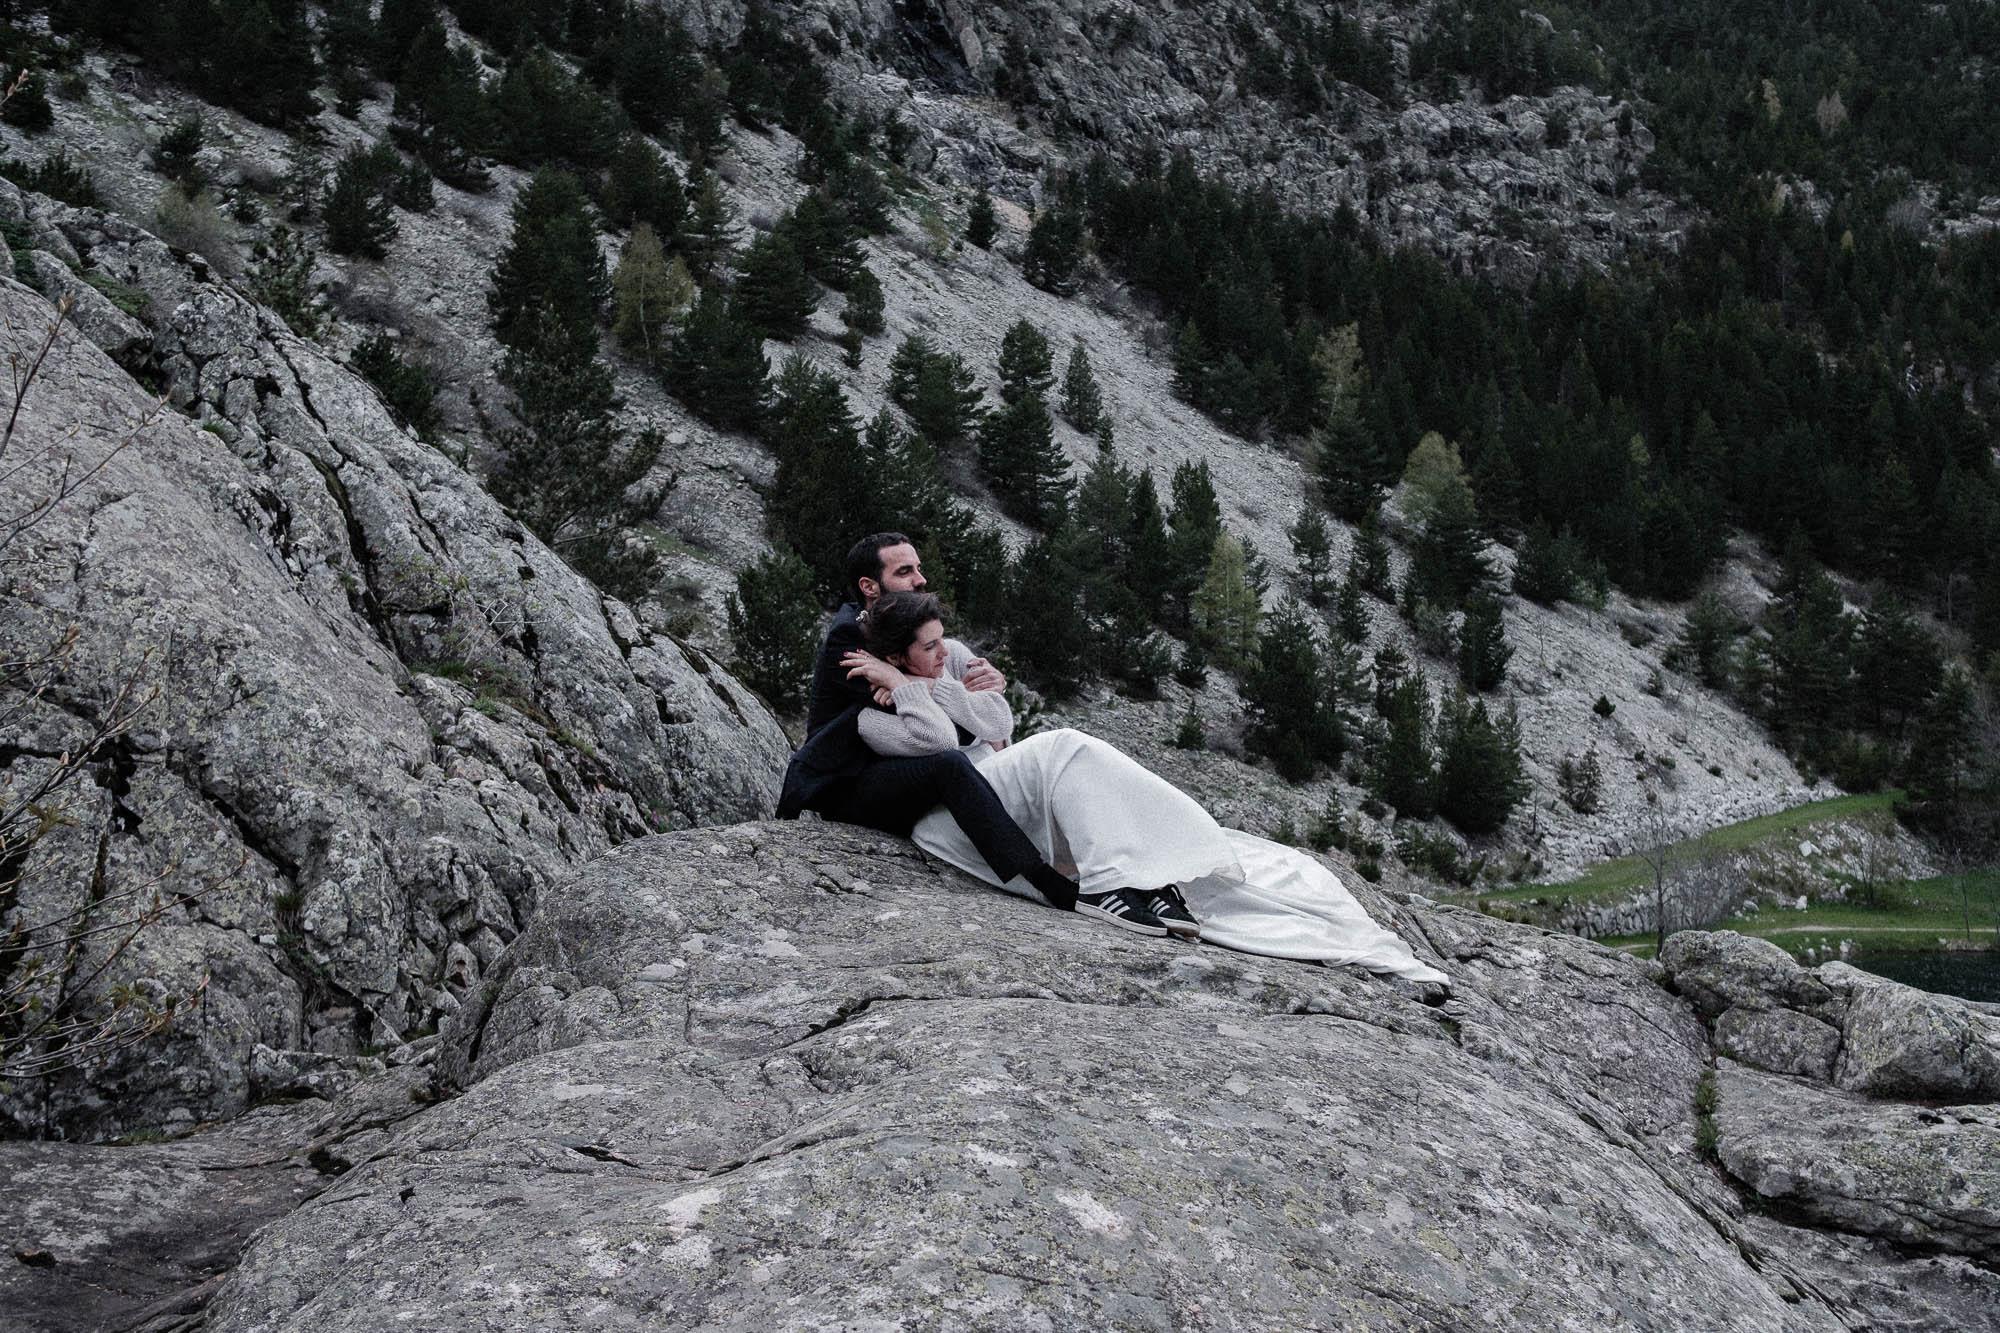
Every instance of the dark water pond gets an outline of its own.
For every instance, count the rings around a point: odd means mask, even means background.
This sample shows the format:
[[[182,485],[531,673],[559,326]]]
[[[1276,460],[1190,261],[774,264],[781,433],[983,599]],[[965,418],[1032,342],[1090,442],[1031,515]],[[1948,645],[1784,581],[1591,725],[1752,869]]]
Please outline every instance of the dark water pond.
[[[1854,966],[1901,983],[1938,993],[1985,1001],[2000,1002],[2000,952],[1989,950],[1974,952],[1897,952],[1856,950],[1844,959]]]

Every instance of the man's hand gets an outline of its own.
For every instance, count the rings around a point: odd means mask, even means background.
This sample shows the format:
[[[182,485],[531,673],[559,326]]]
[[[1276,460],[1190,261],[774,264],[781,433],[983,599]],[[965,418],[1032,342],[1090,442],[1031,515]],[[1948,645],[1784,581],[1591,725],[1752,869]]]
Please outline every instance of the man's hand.
[[[1007,683],[1002,673],[983,658],[974,658],[969,661],[960,682],[967,691],[985,691],[1004,692]]]

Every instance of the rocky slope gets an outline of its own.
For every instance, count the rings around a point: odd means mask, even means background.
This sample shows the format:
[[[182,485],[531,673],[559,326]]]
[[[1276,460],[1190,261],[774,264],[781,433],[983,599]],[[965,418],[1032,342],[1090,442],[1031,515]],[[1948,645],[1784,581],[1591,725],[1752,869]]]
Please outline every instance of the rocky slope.
[[[1019,202],[1040,201],[1047,168],[1075,164],[1098,150],[1127,163],[1146,153],[1187,151],[1199,169],[1269,190],[1287,207],[1328,212],[1345,203],[1395,244],[1419,244],[1477,270],[1524,281],[1549,263],[1601,263],[1634,247],[1673,247],[1687,221],[1670,200],[1635,186],[1639,171],[1654,139],[1632,108],[1578,86],[1487,103],[1475,92],[1439,100],[1407,88],[1391,103],[1350,84],[1328,83],[1329,104],[1313,117],[1252,91],[1239,23],[1273,46],[1281,39],[1265,6],[1147,5],[1120,0],[1033,0],[977,5],[951,0],[805,0],[788,20],[837,70],[836,92],[885,119],[894,116],[919,129],[915,161],[934,175],[987,186]],[[1431,4],[1298,5],[1312,20],[1355,19],[1401,54],[1430,17]],[[732,41],[742,27],[743,4],[667,4],[700,36]],[[1027,51],[1026,92],[1010,106],[991,95],[1010,39]]]
[[[148,145],[194,103],[142,77],[128,56],[89,56],[87,102],[56,101],[57,128],[31,142],[0,128],[7,149],[33,158],[62,145],[92,166],[108,210],[76,210],[4,187],[0,208],[29,240],[14,268],[49,298],[68,297],[74,329],[166,395],[166,410],[109,463],[100,491],[129,501],[59,514],[22,555],[9,633],[50,635],[74,616],[89,627],[64,697],[7,742],[10,768],[55,753],[128,682],[161,693],[81,827],[109,831],[107,863],[134,885],[172,864],[174,892],[203,891],[187,942],[161,945],[133,973],[194,981],[213,970],[214,1018],[172,1058],[130,1063],[41,1102],[9,1100],[8,1123],[93,1134],[207,1118],[430,1028],[470,991],[559,870],[640,831],[763,813],[785,742],[758,702],[716,669],[723,594],[759,551],[771,459],[761,444],[698,423],[636,365],[619,363],[629,422],[666,433],[659,533],[671,571],[657,598],[631,609],[599,597],[489,501],[452,457],[481,461],[488,449],[478,405],[499,398],[483,296],[522,174],[502,168],[484,196],[439,187],[431,214],[398,213],[401,234],[384,263],[320,261],[342,321],[319,344],[300,339],[232,287],[257,231],[213,216],[170,248],[148,230],[162,181],[147,165]],[[868,343],[858,372],[839,367],[831,300],[797,350],[842,374],[859,415],[882,408],[889,350],[916,331],[990,375],[1002,330],[1021,317],[1090,348],[1126,460],[1164,475],[1182,460],[1208,460],[1232,528],[1254,539],[1282,576],[1305,486],[1294,452],[1229,436],[1172,396],[1163,330],[1106,274],[1070,302],[1029,287],[1014,268],[1034,171],[1100,143],[1122,151],[1156,108],[1132,89],[1211,99],[1182,136],[1215,168],[1251,170],[1248,136],[1272,118],[1226,90],[1218,21],[1202,11],[1137,12],[1137,36],[1111,63],[1088,58],[1102,15],[1003,7],[824,7],[844,91],[928,125],[893,235],[866,247],[888,297],[889,333]],[[1672,609],[1614,601],[1604,612],[1509,605],[1512,681],[1537,795],[1506,838],[1515,865],[1559,873],[1628,846],[1635,814],[1663,794],[1679,829],[1693,831],[1804,800],[1807,789],[1756,727],[1724,703],[1674,679],[1647,688],[1676,623]],[[1066,719],[1102,731],[1200,796],[1230,823],[1264,832],[1357,793],[1326,780],[1294,790],[1231,757],[1239,704],[1220,674],[1195,700],[1222,752],[1193,756],[1164,747],[1189,697],[1173,684],[1156,703],[1097,694],[1068,705]],[[1095,139],[1036,137],[975,89],[891,56],[920,11],[941,17],[961,51],[987,52],[1028,20],[1049,37],[1039,75],[1100,128]],[[449,456],[410,440],[336,358],[375,327],[387,327],[443,381]],[[145,412],[142,392],[78,342],[28,398],[28,425],[46,433],[89,420],[106,448]],[[795,140],[738,131],[721,166],[739,225],[763,227],[797,197]],[[233,114],[205,107],[210,177],[274,208],[288,141]],[[1604,810],[1580,817],[1554,798],[1555,766],[1595,745],[1608,761]],[[950,244],[973,181],[1002,191],[1003,237],[992,254]],[[325,113],[329,153],[384,133],[389,102],[375,97],[353,122]],[[95,860],[94,833],[52,839],[53,877]],[[15,346],[46,325],[49,309],[9,287]],[[690,9],[697,33],[731,33],[741,6]],[[949,464],[987,520],[1020,535],[986,505],[966,458]],[[1374,642],[1414,643],[1386,606],[1374,607]],[[1401,124],[1381,127],[1392,154],[1419,151]],[[1325,162],[1293,155],[1287,178],[1314,180]],[[1487,165],[1510,180],[1531,165],[1503,152]],[[1730,590],[1747,611],[1762,593],[1747,576]],[[1079,465],[1096,446],[1061,427]],[[1620,705],[1608,721],[1589,710],[1600,693]],[[1450,135],[1462,154],[1486,140]]]
[[[1564,149],[1526,153],[1504,135],[1450,132],[1429,147],[1416,118],[1353,95],[1359,121],[1269,159],[1271,137],[1297,119],[1230,89],[1240,54],[1219,11],[1086,4],[966,6],[927,0],[920,4],[804,4],[797,28],[827,58],[840,98],[921,128],[893,234],[863,247],[886,292],[888,332],[868,342],[858,371],[841,365],[835,296],[796,348],[770,344],[773,362],[796,349],[840,376],[861,418],[884,408],[888,356],[904,335],[917,332],[972,364],[991,397],[1000,336],[1017,318],[1033,320],[1060,353],[1079,338],[1090,350],[1125,461],[1165,476],[1190,458],[1209,461],[1230,527],[1253,541],[1282,577],[1290,562],[1286,531],[1305,501],[1303,468],[1292,449],[1232,437],[1172,394],[1167,333],[1115,279],[1099,273],[1080,300],[1060,300],[1023,282],[1013,263],[1042,171],[1103,147],[1121,154],[1144,145],[1147,125],[1182,125],[1174,139],[1212,169],[1302,183],[1348,179],[1334,159],[1364,140],[1385,144],[1384,176],[1409,176],[1404,157],[1452,154],[1451,212],[1476,218],[1546,171],[1602,153],[1642,154],[1643,125],[1620,141],[1614,107],[1597,107],[1602,133],[1583,132],[1581,89],[1559,94],[1578,132]],[[1666,672],[1657,694],[1647,688],[1679,623],[1675,609],[1614,599],[1604,612],[1509,601],[1506,632],[1517,650],[1505,696],[1519,709],[1536,801],[1508,834],[1518,862],[1559,876],[1629,847],[1635,818],[1664,798],[1676,829],[1690,833],[1807,800],[1809,790],[1757,725],[1718,698]],[[319,268],[346,320],[326,336],[337,350],[384,326],[441,378],[449,447],[478,466],[490,449],[476,406],[505,398],[492,376],[499,350],[485,324],[485,293],[523,173],[499,167],[494,191],[474,196],[439,185],[433,213],[396,215],[401,232],[382,264],[322,258]],[[670,573],[656,596],[635,609],[642,622],[726,654],[720,607],[737,571],[767,548],[762,519],[773,463],[761,443],[698,422],[642,368],[621,360],[618,381],[631,426],[659,428],[669,442],[654,480],[671,482],[656,522]],[[60,142],[90,161],[115,212],[148,217],[162,184],[146,163],[149,144],[195,103],[132,76],[128,57],[92,54],[89,103],[57,102],[57,130],[19,151],[33,156]],[[788,134],[737,131],[719,165],[741,236],[767,226],[804,192],[792,171],[802,150]],[[284,135],[208,107],[210,176],[266,200],[288,163]],[[1586,198],[1639,209],[1637,194],[1614,200],[1590,182],[1602,162],[1565,187],[1543,181],[1551,228],[1579,219],[1580,234],[1542,233],[1535,252],[1587,260],[1633,241],[1626,230],[1590,223]],[[1017,129],[1013,110],[985,95],[1007,33],[1028,36],[1048,100]],[[1171,734],[1187,698],[1171,685],[1165,702],[1134,709],[1114,698],[1086,699],[1071,718],[1128,740]],[[1555,798],[1556,766],[1595,747],[1608,771],[1603,810],[1581,817]],[[1003,237],[990,254],[954,243],[973,184],[999,191]],[[384,89],[351,121],[324,113],[327,156],[385,134],[390,106]],[[1221,768],[1216,786],[1248,792],[1247,806],[1319,808],[1325,788],[1288,792],[1253,773]],[[730,40],[741,29],[741,4],[675,5],[698,39]],[[240,268],[255,231],[218,218],[201,244],[220,268]],[[1226,681],[1217,680],[1198,703],[1226,746],[1239,710]],[[1760,608],[1770,570],[1740,565],[1727,593],[1746,615]],[[986,521],[1022,536],[990,507],[967,456],[946,462]],[[1362,17],[1406,41],[1418,10],[1379,6]],[[1393,638],[1422,658],[1391,608],[1374,605],[1374,646]],[[1071,107],[1103,133],[1050,135],[1053,106]],[[1467,102],[1437,114],[1525,122],[1526,111]],[[1376,222],[1405,241],[1431,243],[1384,220],[1425,212],[1396,194]],[[1092,440],[1057,427],[1079,467],[1095,454]],[[979,77],[954,75],[926,54],[943,50]],[[1600,693],[1619,706],[1610,720],[1590,712]],[[1449,662],[1429,660],[1434,682],[1454,677]],[[1617,240],[1594,252],[1584,233]],[[1337,562],[1350,535],[1336,530]]]
[[[259,1113],[270,1152],[252,1157],[236,1130],[127,1151],[0,1144],[0,1231],[37,1259],[0,1275],[0,1290],[36,1331],[81,1327],[69,1295],[110,1253],[134,1256],[129,1307],[186,1308],[208,1297],[194,1245],[159,1247],[198,1172],[242,1185],[206,1228],[221,1252],[259,1211],[258,1171],[317,1198],[260,1234],[205,1309],[209,1330],[366,1329],[461,1323],[491,1328],[1259,1329],[1614,1326],[1638,1329],[1972,1329],[1992,1326],[2000,1229],[2000,1016],[1830,966],[1805,971],[1770,946],[1728,935],[1678,937],[1662,969],[1586,942],[1358,888],[1371,912],[1452,975],[1452,992],[1118,933],[981,887],[867,831],[807,823],[696,830],[621,846],[561,886],[440,1040],[434,1073],[452,1099],[420,1109],[415,1066],[336,1101]],[[111,1217],[46,1190],[58,1163],[115,1204]]]
[[[131,981],[178,994],[211,977],[206,1004],[169,1044],[73,1074],[53,1086],[0,1089],[0,1124],[94,1136],[226,1116],[287,1087],[298,1071],[401,1045],[457,1008],[562,870],[643,831],[761,814],[771,805],[787,744],[764,707],[699,651],[644,629],[507,517],[459,467],[402,433],[365,384],[187,258],[116,218],[23,199],[6,186],[0,209],[39,233],[45,249],[144,292],[154,325],[135,324],[57,263],[50,278],[78,300],[74,329],[39,295],[0,279],[5,351],[25,367],[50,326],[60,324],[54,349],[21,395],[10,463],[18,496],[52,495],[62,468],[93,469],[82,492],[52,509],[5,550],[0,636],[24,653],[76,636],[52,688],[11,708],[0,749],[12,791],[116,717],[126,723],[67,797],[24,871],[19,920],[55,920],[96,900],[143,901],[153,886],[192,900],[148,931],[87,996],[50,992],[48,1003],[91,1003]],[[75,330],[102,338],[165,381],[161,404]]]

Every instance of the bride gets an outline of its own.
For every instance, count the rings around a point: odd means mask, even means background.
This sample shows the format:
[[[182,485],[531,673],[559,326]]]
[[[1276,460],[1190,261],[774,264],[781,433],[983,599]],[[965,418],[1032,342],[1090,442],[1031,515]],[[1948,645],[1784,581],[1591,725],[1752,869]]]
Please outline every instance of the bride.
[[[1027,835],[1058,869],[1073,868],[1083,896],[1137,890],[1116,897],[1141,908],[1115,923],[1157,934],[1163,927],[1248,953],[1349,964],[1418,981],[1446,982],[1445,975],[1417,960],[1404,940],[1376,925],[1331,871],[1302,851],[1219,826],[1198,803],[1106,742],[1072,729],[1045,731],[1010,743],[1013,719],[1004,694],[967,690],[958,682],[973,657],[963,643],[944,637],[943,609],[935,595],[893,591],[878,598],[867,613],[866,650],[850,653],[843,664],[874,688],[877,708],[862,708],[856,722],[863,742],[883,755],[910,756],[956,747],[964,749]],[[1040,897],[1023,882],[1001,883],[944,808],[923,816],[911,835],[919,846],[968,873],[1024,896]]]

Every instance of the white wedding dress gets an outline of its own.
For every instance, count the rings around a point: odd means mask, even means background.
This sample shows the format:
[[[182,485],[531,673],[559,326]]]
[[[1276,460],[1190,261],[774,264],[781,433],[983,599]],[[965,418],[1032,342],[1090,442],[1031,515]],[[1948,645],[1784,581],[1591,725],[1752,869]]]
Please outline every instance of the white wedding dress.
[[[1449,982],[1445,974],[1418,960],[1403,939],[1376,924],[1332,871],[1304,851],[1219,826],[1198,803],[1106,742],[1070,728],[1038,733],[995,751],[987,741],[1001,739],[1003,695],[965,692],[956,682],[970,654],[952,640],[944,677],[935,689],[915,682],[895,692],[896,714],[863,713],[862,737],[883,753],[932,752],[962,727],[976,739],[964,748],[1023,830],[1055,868],[1074,873],[1084,893],[1178,884],[1207,942],[1260,955],[1358,965],[1372,972],[1428,982]],[[918,845],[954,866],[1011,892],[1041,900],[1025,879],[1001,883],[948,812],[940,806],[920,819],[912,835]]]

